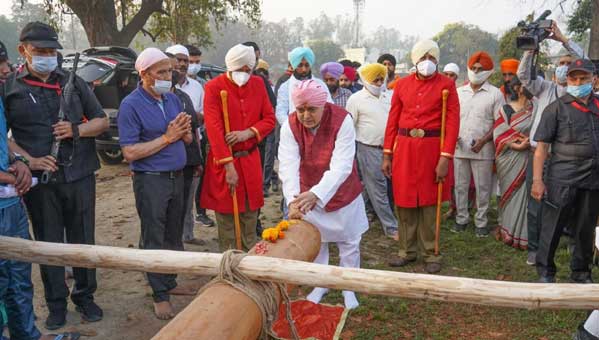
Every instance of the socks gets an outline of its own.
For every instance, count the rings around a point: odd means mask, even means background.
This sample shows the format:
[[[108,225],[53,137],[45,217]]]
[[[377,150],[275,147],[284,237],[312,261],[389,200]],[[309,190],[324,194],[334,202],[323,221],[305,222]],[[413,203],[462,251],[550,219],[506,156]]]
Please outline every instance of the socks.
[[[591,314],[587,320],[584,325],[585,330],[592,334],[593,336],[598,337],[599,337],[599,310],[594,310]]]
[[[329,289],[327,288],[316,287],[313,290],[306,298],[307,300],[316,304],[318,304],[324,296],[328,293]]]
[[[343,291],[342,294],[343,294],[345,307],[347,309],[354,309],[358,307],[359,303],[354,292],[350,291]]]

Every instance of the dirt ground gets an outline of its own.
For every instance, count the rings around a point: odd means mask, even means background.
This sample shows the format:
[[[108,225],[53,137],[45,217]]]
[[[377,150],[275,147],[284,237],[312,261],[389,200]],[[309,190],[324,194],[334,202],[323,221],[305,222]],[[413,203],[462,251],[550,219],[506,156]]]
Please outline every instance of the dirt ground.
[[[76,330],[90,339],[129,339],[142,340],[149,339],[168,322],[156,319],[153,315],[151,291],[142,273],[97,269],[98,289],[95,295],[95,300],[104,309],[104,317],[102,321],[94,323],[86,323],[82,321],[73,304],[69,302],[69,311],[66,328],[52,332]],[[132,188],[132,184],[127,164],[116,166],[104,165],[97,175],[96,244],[122,247],[137,247],[139,239],[140,229]],[[43,325],[48,314],[43,297],[43,287],[40,276],[38,266],[34,264],[33,273],[33,280],[35,288],[34,304],[37,317],[37,325],[42,332],[47,332]],[[216,228],[207,228],[196,226],[195,233],[197,237],[206,241],[206,246],[185,245],[187,251],[218,252]],[[179,282],[185,284],[197,284],[201,286],[209,280],[205,277],[180,276]],[[176,310],[181,311],[191,299],[191,297],[171,297]],[[269,203],[269,208],[265,209],[266,216],[272,210]]]
[[[522,339],[555,340],[569,339],[579,323],[585,318],[586,311],[530,311],[384,297],[359,294],[360,307],[351,312],[341,336],[342,340],[403,339]],[[104,310],[104,319],[96,323],[84,323],[72,304],[69,305],[68,324],[60,331],[75,330],[85,335],[84,339],[128,339],[143,340],[150,339],[168,322],[158,320],[153,316],[151,292],[142,273],[98,269],[98,289],[95,295],[96,301]],[[461,234],[449,233],[450,221],[443,224],[441,236],[441,251],[444,255],[444,268],[440,275],[446,275],[510,281],[533,282],[537,279],[534,268],[525,265],[525,253],[505,246],[493,238],[476,239],[472,230]],[[122,247],[137,247],[140,229],[127,164],[116,166],[103,166],[97,176],[96,244]],[[382,234],[380,223],[374,218],[368,232],[363,235],[361,247],[362,268],[393,270],[423,273],[423,263],[415,263],[399,270],[386,265],[389,255],[398,251],[398,244]],[[187,251],[218,252],[216,228],[204,228],[196,225],[195,236],[207,242],[205,246],[186,246]],[[34,264],[33,275],[35,290],[35,308],[40,330],[45,331],[43,325],[47,315],[38,267]],[[271,226],[280,221],[281,215],[278,210],[281,194],[271,194],[262,210],[262,225]],[[559,267],[558,282],[567,282],[569,257],[565,246],[558,251],[556,258]],[[201,285],[209,281],[207,277],[179,276],[179,283]],[[322,301],[331,304],[343,304],[341,292],[333,291]],[[192,297],[172,297],[176,311],[182,310]],[[337,250],[332,246],[331,264],[338,263]],[[490,211],[490,225],[496,225],[496,210]],[[310,287],[300,287],[302,292],[309,293]],[[595,271],[595,282],[599,282],[599,274]]]

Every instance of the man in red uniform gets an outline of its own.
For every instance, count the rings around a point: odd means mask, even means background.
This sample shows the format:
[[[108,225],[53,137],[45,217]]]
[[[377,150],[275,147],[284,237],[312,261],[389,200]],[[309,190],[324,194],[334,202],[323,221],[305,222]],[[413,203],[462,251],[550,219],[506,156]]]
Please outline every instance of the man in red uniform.
[[[412,61],[416,66],[417,72],[399,80],[395,88],[385,134],[384,145],[384,156],[382,169],[387,177],[392,177],[394,198],[401,227],[399,231],[400,247],[399,256],[392,259],[388,265],[396,267],[403,266],[416,260],[418,247],[426,264],[425,269],[429,274],[441,271],[440,256],[434,255],[435,223],[435,207],[437,199],[437,182],[443,182],[443,201],[450,199],[450,181],[446,180],[450,161],[455,150],[459,127],[459,103],[454,81],[447,77],[438,73],[437,66],[440,52],[437,44],[429,39],[415,44],[411,54]],[[442,99],[442,90],[448,90],[447,110],[444,148],[440,150]]]
[[[240,215],[242,244],[245,251],[249,250],[256,242],[256,226],[259,208],[263,207],[264,201],[262,187],[262,168],[257,144],[272,131],[275,125],[274,111],[265,89],[263,80],[259,77],[251,75],[256,59],[253,48],[239,44],[229,50],[225,58],[227,72],[207,83],[205,90],[204,114],[206,129],[210,147],[207,157],[203,190],[201,196],[201,207],[216,211],[220,247],[222,251],[235,247],[232,192],[236,191]],[[223,90],[228,93],[228,118],[231,132],[226,134],[221,95]]]

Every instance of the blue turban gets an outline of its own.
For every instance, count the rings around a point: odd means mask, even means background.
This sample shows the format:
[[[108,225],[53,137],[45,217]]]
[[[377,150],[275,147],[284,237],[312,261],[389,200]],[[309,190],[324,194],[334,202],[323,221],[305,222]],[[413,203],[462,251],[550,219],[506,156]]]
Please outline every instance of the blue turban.
[[[330,62],[323,64],[320,69],[320,73],[323,78],[327,73],[331,75],[333,78],[338,79],[340,78],[344,71],[344,66],[341,64],[337,62]]]
[[[314,65],[315,60],[315,56],[313,52],[310,48],[304,47],[297,47],[290,52],[288,56],[289,61],[291,65],[294,69],[300,64],[301,60],[305,58],[310,65],[310,66]]]

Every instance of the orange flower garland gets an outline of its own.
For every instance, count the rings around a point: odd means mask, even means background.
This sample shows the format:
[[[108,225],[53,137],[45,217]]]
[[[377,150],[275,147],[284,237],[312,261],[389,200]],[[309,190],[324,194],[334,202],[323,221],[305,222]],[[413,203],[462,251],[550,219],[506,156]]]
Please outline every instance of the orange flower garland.
[[[279,239],[283,239],[285,236],[285,231],[289,229],[289,227],[297,222],[297,220],[284,220],[279,222],[275,227],[264,229],[262,233],[262,240],[269,241],[275,243]]]

